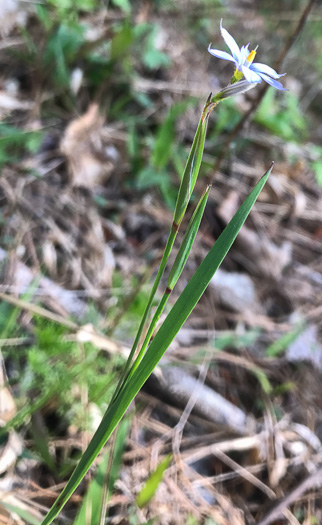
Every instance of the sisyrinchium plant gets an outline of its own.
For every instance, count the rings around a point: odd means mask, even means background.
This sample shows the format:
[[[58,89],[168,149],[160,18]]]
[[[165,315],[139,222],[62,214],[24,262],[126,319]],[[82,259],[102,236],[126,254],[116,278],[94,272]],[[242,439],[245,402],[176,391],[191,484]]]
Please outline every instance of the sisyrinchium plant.
[[[154,315],[149,322],[151,307],[165,270],[180,226],[185,215],[199,172],[202,160],[208,120],[212,111],[218,103],[234,95],[246,92],[263,80],[279,90],[284,90],[282,84],[275,79],[282,77],[267,65],[253,62],[257,50],[249,52],[248,45],[239,48],[235,40],[220,24],[221,33],[232,54],[209,48],[209,52],[216,57],[233,62],[236,68],[229,84],[214,96],[210,95],[203,109],[183,174],[176,202],[172,225],[161,261],[135,340],[111,401],[97,430],[66,485],[41,524],[49,525],[59,513],[73,493],[126,412],[130,404],[146,381],[193,310],[227,253],[250,212],[272,169],[273,164],[258,182],[219,237],[192,277],[152,339],[157,323],[173,289],[182,272],[190,252],[203,215],[210,189],[206,188],[197,205],[188,226],[171,269],[169,270],[167,283]]]

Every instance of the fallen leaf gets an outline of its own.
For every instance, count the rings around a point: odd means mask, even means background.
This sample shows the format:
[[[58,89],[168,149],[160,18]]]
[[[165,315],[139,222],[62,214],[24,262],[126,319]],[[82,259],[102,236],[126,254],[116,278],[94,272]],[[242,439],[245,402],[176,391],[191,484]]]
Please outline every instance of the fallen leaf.
[[[103,125],[104,119],[99,114],[99,108],[97,104],[92,104],[84,115],[75,119],[68,125],[66,129],[60,145],[61,151],[67,160],[69,173],[72,185],[92,189],[96,186],[101,183],[110,175],[113,168],[113,163],[108,155],[107,146],[103,140]]]

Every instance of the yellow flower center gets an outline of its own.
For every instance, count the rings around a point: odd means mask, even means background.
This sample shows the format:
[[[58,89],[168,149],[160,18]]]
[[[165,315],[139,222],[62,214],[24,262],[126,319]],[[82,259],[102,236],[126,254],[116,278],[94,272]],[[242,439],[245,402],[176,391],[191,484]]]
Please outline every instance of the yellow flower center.
[[[253,61],[256,55],[256,51],[257,47],[256,49],[251,51],[246,60],[247,60],[247,63],[248,61],[250,65]]]
[[[256,48],[250,52],[246,59],[246,60],[248,64],[245,63],[244,65],[248,67],[251,65],[256,55],[258,46],[256,46]],[[243,80],[243,73],[237,67],[235,70],[234,74],[231,81],[232,84],[241,80],[242,78]]]

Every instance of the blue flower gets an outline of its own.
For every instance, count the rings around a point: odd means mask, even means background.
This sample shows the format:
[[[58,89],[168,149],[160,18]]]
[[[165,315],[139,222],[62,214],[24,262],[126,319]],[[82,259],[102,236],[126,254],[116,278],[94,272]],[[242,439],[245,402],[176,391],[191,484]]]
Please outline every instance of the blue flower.
[[[240,81],[243,77],[250,83],[259,83],[263,80],[278,90],[286,90],[281,83],[276,80],[283,75],[277,73],[274,69],[267,65],[260,63],[253,63],[256,53],[256,49],[249,52],[249,44],[240,48],[233,37],[229,33],[222,25],[222,21],[221,19],[220,26],[222,36],[231,52],[231,56],[228,52],[212,49],[210,43],[208,50],[212,55],[218,58],[234,62],[236,68],[233,79],[233,82]]]

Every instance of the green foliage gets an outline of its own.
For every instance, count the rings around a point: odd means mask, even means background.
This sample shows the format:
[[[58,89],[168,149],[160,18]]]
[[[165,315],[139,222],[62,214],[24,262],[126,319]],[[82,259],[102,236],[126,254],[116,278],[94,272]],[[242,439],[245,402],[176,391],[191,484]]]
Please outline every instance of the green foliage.
[[[219,525],[219,523],[217,521],[210,517],[209,517],[205,519],[204,525]]]
[[[110,57],[112,61],[120,59],[127,52],[133,41],[134,37],[133,30],[128,22],[125,22],[118,32],[116,33],[111,42],[111,46]]]
[[[172,182],[171,172],[176,170],[172,159],[178,157],[178,151],[179,147],[175,139],[176,124],[178,117],[184,113],[193,100],[186,100],[186,101],[173,105],[164,121],[158,128],[153,138],[148,141],[148,147],[151,153],[148,155],[149,163],[144,168],[139,171],[137,182],[137,187],[142,190],[156,186],[169,207],[173,209],[177,195],[177,190],[176,185]]]
[[[154,496],[160,483],[161,483],[165,471],[169,466],[172,459],[172,455],[168,455],[158,466],[154,472],[150,476],[136,498],[136,503],[140,509],[141,508],[145,507],[151,500]]]
[[[79,388],[84,384],[88,389],[89,402],[97,404],[102,410],[106,407],[111,395],[111,390],[114,384],[114,362],[106,359],[105,355],[92,345],[88,343],[82,348],[76,343],[66,340],[66,329],[52,322],[36,316],[34,331],[35,343],[30,348],[26,348],[23,355],[16,357],[16,368],[20,369],[19,388],[21,401],[24,406],[24,417],[32,413],[36,402],[40,399],[40,406],[46,403],[49,398],[56,398],[58,412],[62,415],[68,414],[70,420],[80,428],[87,426],[84,417],[84,408],[79,393]],[[11,350],[6,348],[3,351],[5,356]],[[24,357],[23,367],[19,360]]]
[[[312,162],[312,167],[316,177],[317,182],[321,187],[322,185],[322,161],[316,161]]]
[[[311,166],[315,174],[316,180],[319,185],[322,186],[322,147],[320,146],[314,145],[310,145],[310,151],[311,155],[314,160],[311,161]]]
[[[277,357],[284,353],[291,343],[296,340],[303,331],[305,327],[303,323],[299,323],[294,329],[289,332],[285,334],[280,338],[273,342],[266,350],[266,355],[269,357]]]
[[[216,350],[222,350],[228,347],[240,348],[249,346],[254,344],[257,340],[260,335],[260,329],[250,329],[241,334],[234,332],[230,332],[222,333],[218,334],[213,342],[213,344]]]
[[[6,302],[2,302],[0,305],[0,339],[5,339],[12,336],[15,332],[16,328],[17,319],[20,313],[19,308],[14,308]]]
[[[0,167],[4,165],[18,162],[26,152],[33,153],[38,149],[42,140],[43,134],[41,131],[33,131],[23,130],[8,124],[0,123]]]
[[[255,116],[255,121],[271,131],[273,134],[286,140],[298,142],[307,137],[307,128],[306,121],[299,107],[299,102],[297,97],[290,92],[284,93],[281,99],[273,89],[268,89],[263,100],[260,105]]]
[[[145,24],[140,24],[135,27],[136,45],[137,52],[139,52],[142,57],[144,66],[151,70],[162,67],[166,67],[170,65],[170,58],[163,52],[158,49],[157,45],[157,41],[160,30],[158,24],[154,24],[144,23]]]
[[[66,24],[62,22],[59,26],[49,38],[44,55],[44,66],[51,69],[55,64],[55,73],[53,78],[55,79],[58,85],[64,86],[68,86],[70,77],[70,65],[72,65],[75,59],[76,55],[80,48],[84,43],[84,29],[80,24],[75,23]]]
[[[131,11],[131,4],[129,0],[113,0],[112,3],[116,6],[123,10],[126,14],[129,14]]]
[[[210,135],[212,140],[215,139],[223,133],[231,131],[238,122],[240,118],[239,112],[234,98],[227,98],[224,104],[219,104],[216,111],[215,116],[215,125],[211,134]]]
[[[152,166],[157,170],[161,170],[166,167],[173,151],[175,143],[175,127],[178,117],[184,113],[191,101],[188,100],[178,103],[172,106],[167,116],[155,134],[155,141],[153,145],[151,159]]]
[[[91,11],[100,5],[98,0],[47,0],[47,7],[51,9],[51,14],[55,16],[56,14],[60,19],[69,15],[76,16],[80,12],[87,11]],[[42,4],[41,6],[36,5],[37,8],[43,8]]]

